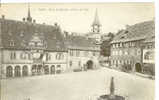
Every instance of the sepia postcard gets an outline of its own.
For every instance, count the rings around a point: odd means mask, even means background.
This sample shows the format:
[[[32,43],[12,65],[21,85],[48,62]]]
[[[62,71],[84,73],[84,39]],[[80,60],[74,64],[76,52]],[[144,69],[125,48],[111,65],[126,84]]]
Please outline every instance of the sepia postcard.
[[[155,100],[155,4],[152,2],[116,2],[94,3],[29,3],[1,3],[0,8],[0,100]]]

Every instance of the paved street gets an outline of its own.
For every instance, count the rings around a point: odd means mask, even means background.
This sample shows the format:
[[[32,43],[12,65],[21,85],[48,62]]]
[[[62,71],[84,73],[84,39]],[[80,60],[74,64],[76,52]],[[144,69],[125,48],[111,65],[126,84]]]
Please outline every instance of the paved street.
[[[101,68],[103,69],[94,70],[90,70],[86,72],[81,72],[67,73],[56,75],[50,75],[31,77],[20,78],[12,79],[2,80],[2,100],[26,100],[26,98],[30,98],[32,100],[88,100],[88,99],[90,95],[91,100],[94,100],[95,97],[106,93],[109,93],[109,89],[110,81],[111,76],[114,76],[115,88],[116,88],[115,93],[118,94],[125,96],[128,96],[128,100],[154,100],[154,93],[155,81],[137,76],[105,68]]]

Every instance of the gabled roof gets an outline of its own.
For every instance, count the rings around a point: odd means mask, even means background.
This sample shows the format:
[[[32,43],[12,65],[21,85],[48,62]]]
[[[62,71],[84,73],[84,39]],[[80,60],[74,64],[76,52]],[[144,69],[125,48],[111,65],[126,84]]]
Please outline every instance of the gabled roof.
[[[66,42],[65,43],[69,49],[74,49],[89,50],[98,50],[100,49],[96,47],[99,47],[95,44],[95,40],[91,39],[88,38],[84,36],[74,35],[68,35],[65,39]]]
[[[55,26],[49,25],[41,24],[26,22],[12,20],[6,19],[1,19],[0,17],[0,23],[1,29],[0,27],[1,33],[1,47],[5,48],[18,49],[29,49],[28,46],[29,41],[33,38],[31,37],[36,33],[38,33],[39,37],[46,43],[46,50],[52,50],[65,51],[66,49],[65,45],[64,44],[63,37],[60,30],[59,26],[53,25]],[[14,42],[14,46],[11,46],[10,43],[11,41]]]
[[[119,31],[115,36],[113,39],[114,40],[110,43],[125,42],[130,41],[141,40],[146,38],[150,36],[154,36],[155,34],[155,27],[154,20],[150,20],[152,21],[147,21],[140,23],[138,23],[134,25],[127,27],[127,29]]]

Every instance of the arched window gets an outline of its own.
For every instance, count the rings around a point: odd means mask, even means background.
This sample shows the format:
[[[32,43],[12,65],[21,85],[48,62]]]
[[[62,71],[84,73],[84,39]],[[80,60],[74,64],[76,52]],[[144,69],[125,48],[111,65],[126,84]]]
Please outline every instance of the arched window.
[[[64,54],[62,53],[57,53],[56,55],[56,59],[59,60],[63,60],[64,58]]]
[[[154,58],[154,53],[150,51],[149,51],[145,53],[144,58],[144,59],[149,60],[155,59]]]

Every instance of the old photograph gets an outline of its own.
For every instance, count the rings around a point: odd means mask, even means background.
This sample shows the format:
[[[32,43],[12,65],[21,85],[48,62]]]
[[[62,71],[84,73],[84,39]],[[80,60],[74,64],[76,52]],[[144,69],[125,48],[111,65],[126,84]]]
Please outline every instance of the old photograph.
[[[128,2],[82,3],[33,3],[30,2],[26,3],[1,3],[0,8],[0,100],[155,100],[155,4],[152,2]]]

